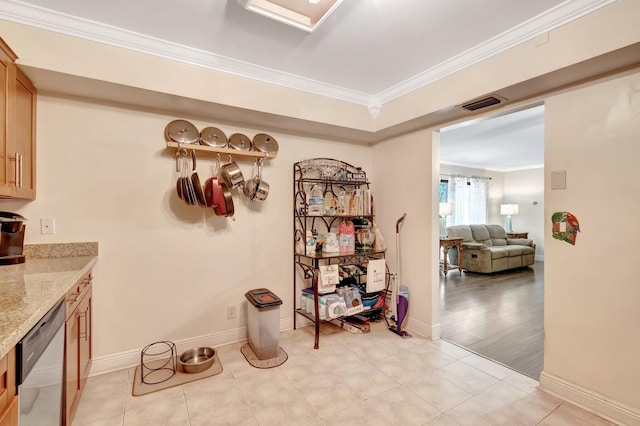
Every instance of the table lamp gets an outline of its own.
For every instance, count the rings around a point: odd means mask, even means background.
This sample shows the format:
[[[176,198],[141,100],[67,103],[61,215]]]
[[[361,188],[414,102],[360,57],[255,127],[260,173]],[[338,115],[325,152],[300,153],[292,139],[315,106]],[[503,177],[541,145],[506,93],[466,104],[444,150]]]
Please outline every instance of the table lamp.
[[[519,206],[516,204],[501,204],[500,209],[502,215],[506,215],[506,232],[511,233],[513,232],[512,225],[512,215],[518,214],[518,210]]]
[[[452,203],[439,203],[440,228],[440,238],[446,237],[446,216],[452,215]]]

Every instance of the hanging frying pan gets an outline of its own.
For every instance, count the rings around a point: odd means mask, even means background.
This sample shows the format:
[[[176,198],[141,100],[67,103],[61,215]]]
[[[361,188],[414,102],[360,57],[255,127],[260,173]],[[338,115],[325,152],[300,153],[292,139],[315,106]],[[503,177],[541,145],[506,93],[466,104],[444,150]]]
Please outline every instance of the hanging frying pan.
[[[226,212],[223,216],[230,217],[235,221],[234,212],[234,206],[231,191],[225,183],[221,183],[223,195],[224,200],[222,201],[225,205]]]
[[[176,171],[178,176],[177,179],[176,187],[177,193],[179,199],[183,199],[182,190],[181,163],[180,150],[176,151]]]
[[[206,202],[202,186],[197,173],[196,168],[196,159],[195,150],[191,150],[192,163],[192,167],[191,182],[193,186],[196,200],[198,204],[202,207],[206,207]]]
[[[218,179],[213,184],[213,206],[215,214],[221,216],[226,216],[226,204],[222,184]]]

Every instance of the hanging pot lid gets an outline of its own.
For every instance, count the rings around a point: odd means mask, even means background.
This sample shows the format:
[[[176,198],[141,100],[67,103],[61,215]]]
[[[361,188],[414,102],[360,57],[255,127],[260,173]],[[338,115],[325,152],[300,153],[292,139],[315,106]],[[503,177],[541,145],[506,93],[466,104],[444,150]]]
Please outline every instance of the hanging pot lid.
[[[165,134],[167,138],[174,142],[188,144],[195,144],[199,142],[200,134],[195,126],[188,121],[179,119],[173,121],[168,124],[165,130]]]
[[[242,151],[252,151],[252,143],[250,139],[246,135],[238,133],[234,133],[229,138],[229,146],[234,149]]]
[[[276,140],[272,137],[264,133],[260,133],[255,135],[253,139],[253,145],[256,150],[262,152],[270,154],[276,154],[278,150],[278,144]]]
[[[205,127],[200,133],[200,142],[201,144],[217,148],[225,148],[228,142],[225,133],[221,130],[215,127]]]

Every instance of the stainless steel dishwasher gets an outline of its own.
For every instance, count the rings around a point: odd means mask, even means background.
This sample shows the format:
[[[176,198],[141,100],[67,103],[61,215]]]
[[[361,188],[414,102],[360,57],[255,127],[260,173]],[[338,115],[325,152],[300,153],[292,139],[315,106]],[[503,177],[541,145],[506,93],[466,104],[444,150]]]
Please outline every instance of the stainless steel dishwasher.
[[[18,425],[23,426],[58,426],[62,424],[63,414],[63,385],[65,310],[64,299],[62,299],[33,327],[17,345],[16,359],[19,412]]]

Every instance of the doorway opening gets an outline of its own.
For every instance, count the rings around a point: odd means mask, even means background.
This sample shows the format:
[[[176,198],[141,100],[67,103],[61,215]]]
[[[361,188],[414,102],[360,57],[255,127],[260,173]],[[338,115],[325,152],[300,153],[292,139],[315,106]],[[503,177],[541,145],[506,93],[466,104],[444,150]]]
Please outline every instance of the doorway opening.
[[[448,259],[461,262],[464,272],[449,267],[446,273],[441,267],[439,283],[441,338],[538,380],[543,367],[544,259],[544,104],[536,104],[507,112],[445,127],[440,132],[440,237],[447,238],[447,227],[455,225],[489,224],[503,226],[508,239],[531,240],[535,245],[535,262],[529,266],[506,269],[499,267],[489,273],[467,270],[464,260],[457,261],[457,248],[450,248]],[[439,256],[442,264],[444,255],[441,249]],[[488,246],[493,241],[484,241]]]

